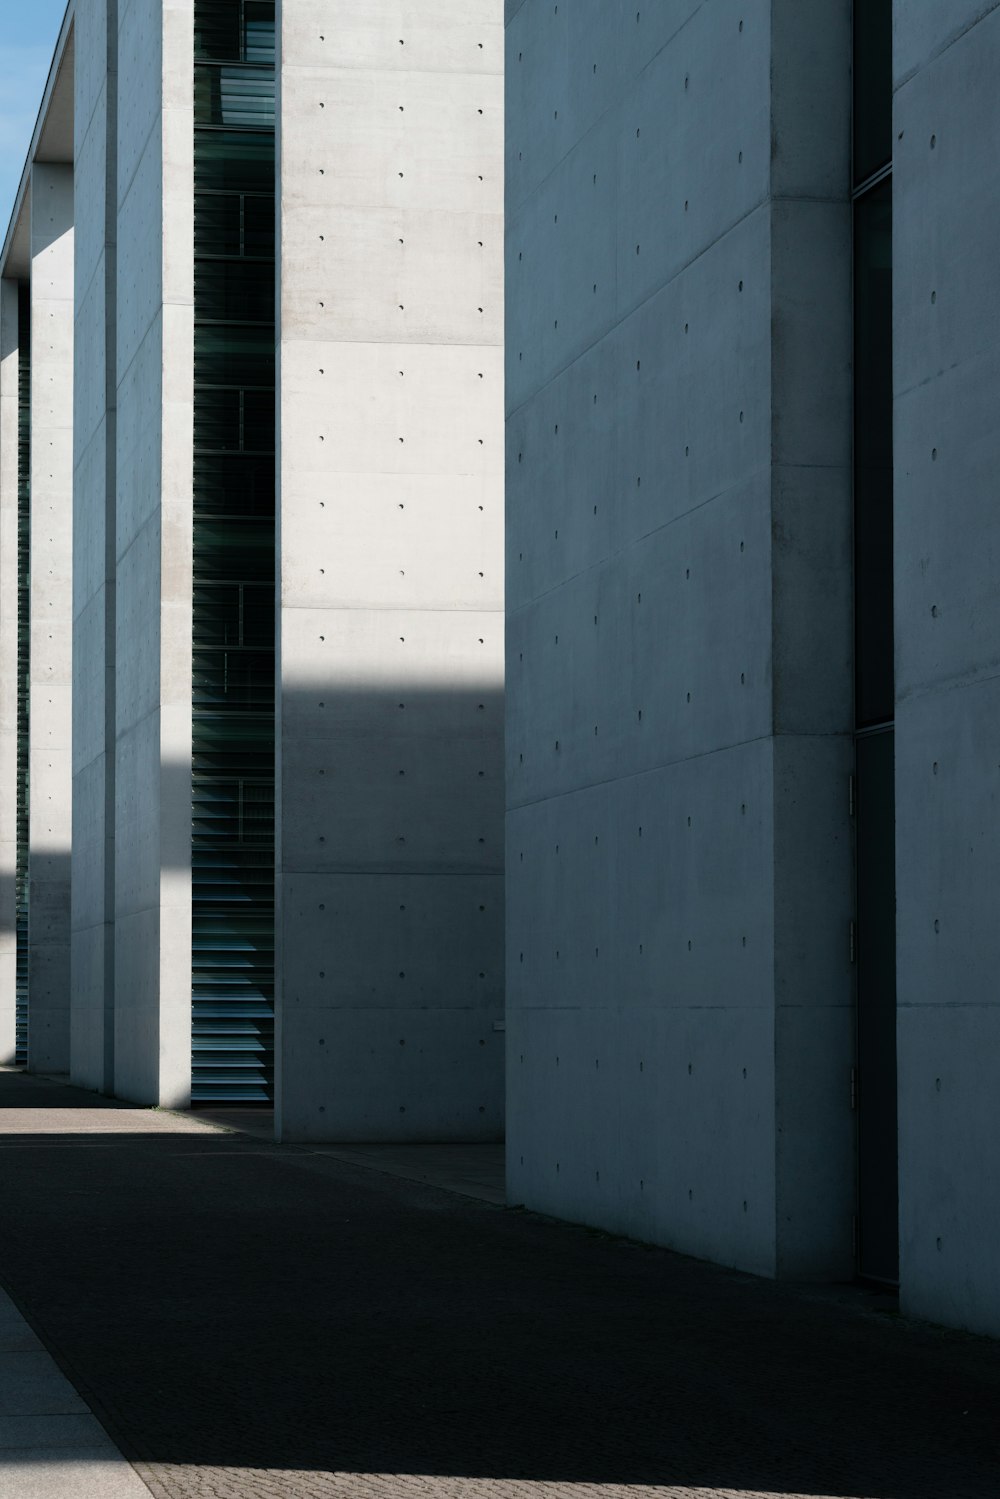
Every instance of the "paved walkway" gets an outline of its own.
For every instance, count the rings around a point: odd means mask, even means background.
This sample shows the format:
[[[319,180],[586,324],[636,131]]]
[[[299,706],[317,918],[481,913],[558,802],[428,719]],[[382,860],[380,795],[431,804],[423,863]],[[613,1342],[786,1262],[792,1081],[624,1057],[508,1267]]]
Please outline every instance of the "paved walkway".
[[[278,1145],[195,1118],[110,1105],[57,1084],[0,1072],[0,1279],[64,1374],[157,1499],[581,1499],[998,1499],[1000,1491],[1000,1347],[985,1340],[939,1331],[886,1314],[879,1299],[796,1291],[501,1207],[319,1151]],[[18,1499],[31,1494],[0,1456],[0,1471]],[[85,1494],[70,1473],[64,1494]]]
[[[0,1499],[61,1499],[72,1494],[77,1499],[149,1499],[150,1491],[120,1453],[91,1412],[7,1296],[0,1291]]]

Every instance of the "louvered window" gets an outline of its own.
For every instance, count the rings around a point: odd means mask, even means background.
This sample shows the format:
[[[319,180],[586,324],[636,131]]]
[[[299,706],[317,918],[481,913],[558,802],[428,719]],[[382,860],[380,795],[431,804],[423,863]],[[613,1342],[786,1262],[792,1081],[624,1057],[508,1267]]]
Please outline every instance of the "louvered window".
[[[195,0],[195,404],[193,672],[193,1102],[266,1102],[273,1096],[274,976],[274,473],[274,4],[260,0]]]

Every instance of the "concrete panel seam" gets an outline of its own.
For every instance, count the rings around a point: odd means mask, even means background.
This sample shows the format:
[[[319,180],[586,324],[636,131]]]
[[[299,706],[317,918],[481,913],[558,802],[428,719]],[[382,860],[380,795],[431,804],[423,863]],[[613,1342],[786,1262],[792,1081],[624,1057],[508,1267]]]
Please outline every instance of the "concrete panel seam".
[[[588,140],[602,122],[619,106],[620,96],[615,98],[601,114],[595,117],[587,131],[572,142],[569,148],[553,165],[552,169],[536,183],[531,192],[510,207],[520,209],[539,193],[543,186],[548,183],[567,159]],[[648,69],[652,67],[661,55],[694,20],[704,6],[705,0],[701,2],[680,25],[667,37],[659,48],[649,56],[641,69],[629,79],[630,84],[634,84]],[[512,17],[506,22],[509,27]]]
[[[641,313],[652,300],[677,281],[706,255],[759,213],[766,212],[774,200],[769,196],[765,196],[709,243],[703,246],[670,276],[655,287],[634,306],[597,334],[589,343],[556,369],[544,382],[534,387],[521,403],[505,408],[508,420],[523,411],[557,380],[594,350],[608,337]]]
[[[601,787],[620,785],[662,772],[675,766],[703,761],[718,755],[755,744],[772,744],[778,736],[770,732],[745,739],[737,740],[716,746],[711,749],[662,761],[635,771],[615,774],[583,782],[521,801],[510,801],[507,808],[508,814],[535,806],[551,804],[570,796]],[[787,737],[818,738],[840,738],[844,735],[804,735]]]
[[[989,0],[977,16],[956,31],[943,42],[919,65],[911,69],[893,83],[893,93],[897,93],[916,77],[935,64],[941,57],[1000,6],[1000,0]]]
[[[531,596],[524,604],[507,608],[505,617],[512,618],[527,611],[543,600],[555,596],[579,580],[608,568],[618,560],[639,549],[652,538],[662,534],[711,505],[744,488],[756,478],[772,473],[774,465],[768,462],[759,468],[747,470],[731,484],[699,501],[688,509],[678,513],[662,524],[636,537],[623,546],[574,573],[567,575],[551,587]],[[840,466],[814,465],[818,469],[829,467],[835,473]]]

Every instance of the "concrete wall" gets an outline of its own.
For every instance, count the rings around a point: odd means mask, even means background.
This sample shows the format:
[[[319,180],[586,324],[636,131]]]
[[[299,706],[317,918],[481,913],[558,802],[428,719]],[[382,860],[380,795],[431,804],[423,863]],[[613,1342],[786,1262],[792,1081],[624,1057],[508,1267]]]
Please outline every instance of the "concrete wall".
[[[192,492],[193,448],[193,0],[122,0],[119,7],[117,227],[118,255],[117,355],[117,411],[115,885],[116,959],[115,1069],[118,1094],[143,1102],[182,1106],[190,1097],[191,1015],[190,957]]]
[[[115,0],[77,0],[75,24],[75,101],[76,285],[74,414],[73,721],[73,815],[71,927],[71,1070],[75,1083],[107,1092],[114,1091],[114,922],[115,542],[116,166],[117,29]]]
[[[15,1057],[16,993],[16,892],[17,731],[18,419],[18,286],[12,279],[0,279],[0,1065],[12,1065]]]
[[[288,1139],[495,1139],[502,1130],[503,888],[502,18],[500,0],[404,0],[360,6],[350,0],[288,0],[280,8],[280,560],[278,776],[278,1129]]]
[[[849,1275],[853,1202],[852,987],[847,938],[852,889],[847,783],[851,762],[849,4],[790,0],[755,8],[729,0],[641,7],[597,0],[557,7],[527,0],[507,7],[508,797],[508,1183],[510,1200],[768,1274]]]
[[[73,353],[74,297],[73,167],[35,162],[31,182],[31,477],[30,690],[31,694],[29,924],[28,978],[30,998],[28,1064],[31,1071],[62,1072],[69,1071],[70,1033],[69,994],[71,805]]]
[[[895,546],[898,1037],[901,1291],[904,1310],[939,1321],[1000,1335],[997,1244],[1000,1239],[1000,1093],[996,1085],[996,1059],[1000,1052],[1000,928],[996,915],[1000,872],[1000,780],[997,725],[1000,720],[1000,595],[996,586],[1000,527],[996,479],[1000,458],[1000,310],[995,249],[1000,229],[994,144],[1000,125],[1000,8],[968,0],[937,8],[898,0],[895,8],[894,211]]]

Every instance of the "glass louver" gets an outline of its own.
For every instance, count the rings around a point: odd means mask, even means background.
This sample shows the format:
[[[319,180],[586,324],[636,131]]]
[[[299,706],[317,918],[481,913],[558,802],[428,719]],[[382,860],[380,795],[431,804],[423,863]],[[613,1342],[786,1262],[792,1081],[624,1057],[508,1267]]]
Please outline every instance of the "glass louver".
[[[29,843],[30,603],[30,441],[31,419],[30,342],[30,307],[28,287],[19,287],[17,583],[17,696],[15,910],[16,935],[15,1063],[26,1066],[28,1037]]]
[[[195,11],[195,389],[193,668],[193,1029],[192,1102],[267,1102],[273,1096],[274,978],[274,606],[275,602],[274,481],[274,0],[197,0]]]

